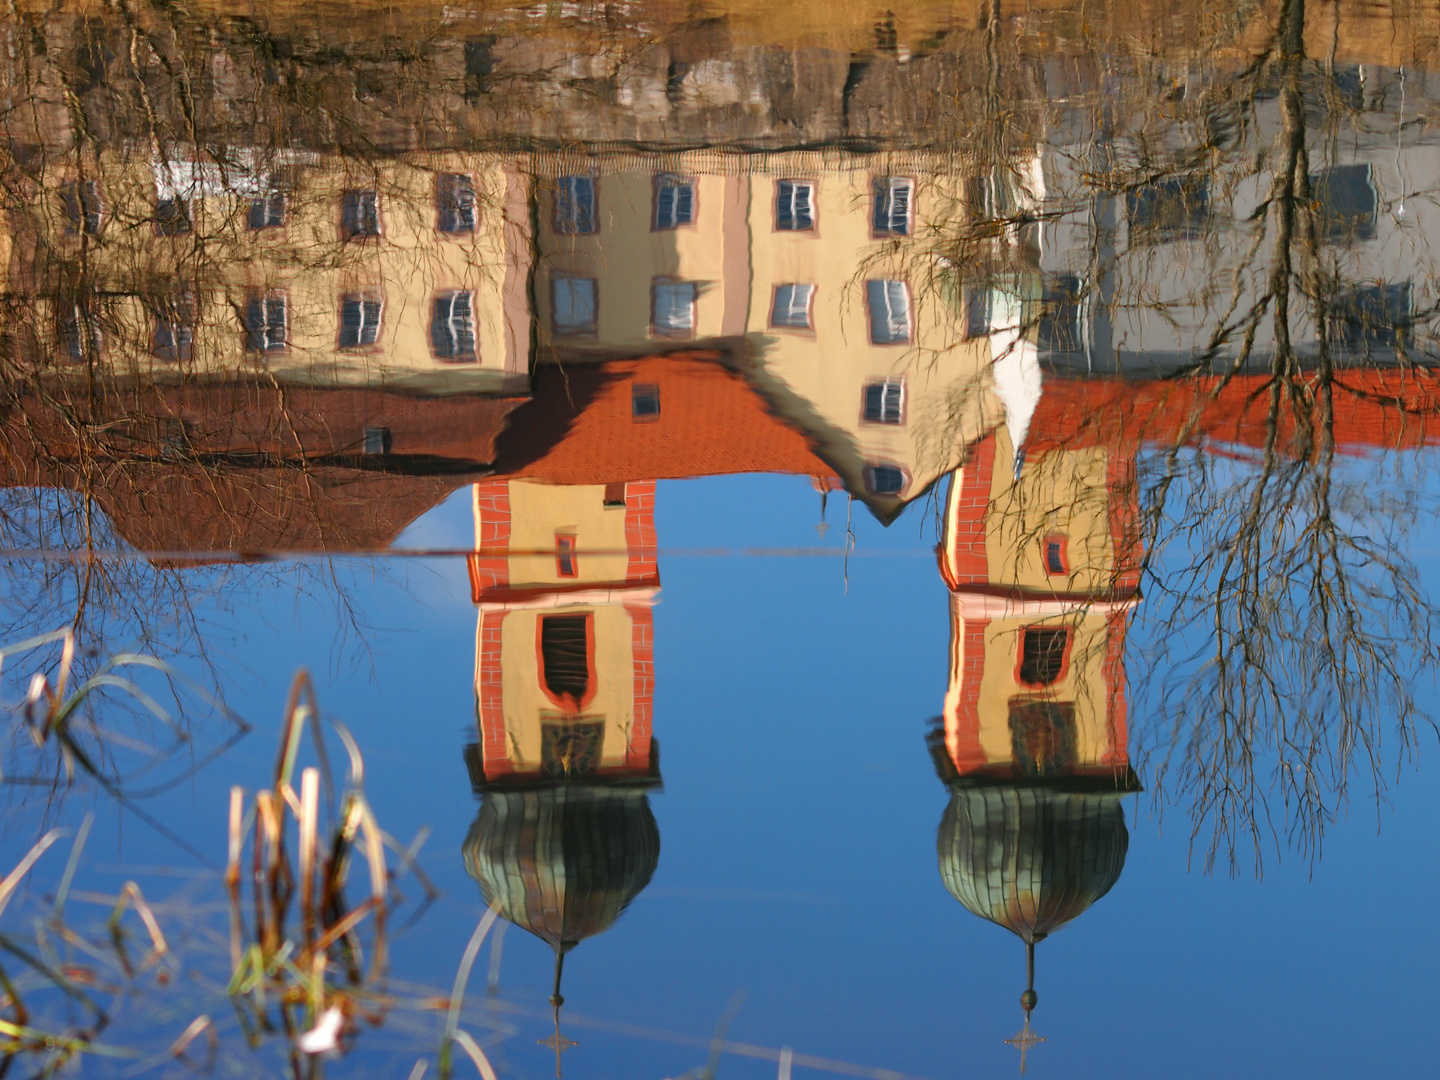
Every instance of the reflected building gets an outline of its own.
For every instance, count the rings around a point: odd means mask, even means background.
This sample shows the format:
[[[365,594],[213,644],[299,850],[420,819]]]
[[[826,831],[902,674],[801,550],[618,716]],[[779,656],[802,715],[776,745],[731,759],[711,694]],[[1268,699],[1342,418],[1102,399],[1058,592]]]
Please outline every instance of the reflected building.
[[[952,474],[938,555],[941,573],[950,591],[951,633],[950,675],[944,710],[927,739],[938,775],[951,791],[937,839],[940,874],[948,891],[971,912],[1013,932],[1026,945],[1027,983],[1021,999],[1026,1025],[1012,1041],[1024,1052],[1039,1038],[1030,1031],[1030,1015],[1038,1000],[1034,984],[1035,946],[1109,892],[1123,870],[1128,842],[1121,801],[1140,787],[1129,761],[1123,654],[1128,614],[1138,601],[1139,554],[1131,460],[1106,447],[1057,447],[1022,459],[1011,447],[1009,429],[1003,424],[975,446],[967,464]]]

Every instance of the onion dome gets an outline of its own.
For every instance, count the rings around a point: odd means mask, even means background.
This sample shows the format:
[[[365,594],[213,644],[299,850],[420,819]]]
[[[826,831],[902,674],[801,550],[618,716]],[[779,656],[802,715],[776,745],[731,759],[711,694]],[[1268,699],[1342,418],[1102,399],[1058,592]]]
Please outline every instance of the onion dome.
[[[500,916],[545,940],[561,955],[586,938],[606,930],[649,883],[659,861],[659,831],[644,791],[627,788],[564,784],[549,787],[488,792],[463,844],[466,869],[476,880],[487,903],[498,904]]]
[[[941,876],[948,891],[971,912],[1010,930],[1030,945],[1038,941],[1080,914],[1109,891],[1123,870],[1128,844],[1120,793],[1074,792],[1039,786],[999,784],[980,786],[955,786],[940,826],[937,843]]]

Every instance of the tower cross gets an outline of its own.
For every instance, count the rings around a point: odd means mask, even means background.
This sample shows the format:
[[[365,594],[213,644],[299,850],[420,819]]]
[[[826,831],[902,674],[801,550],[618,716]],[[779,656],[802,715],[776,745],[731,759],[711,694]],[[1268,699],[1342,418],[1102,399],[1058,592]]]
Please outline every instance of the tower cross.
[[[1026,1071],[1028,1050],[1033,1046],[1047,1039],[1032,1032],[1030,1028],[1030,1019],[1027,1013],[1022,1031],[1005,1040],[1007,1044],[1017,1047],[1020,1051],[1020,1072],[1022,1076]]]

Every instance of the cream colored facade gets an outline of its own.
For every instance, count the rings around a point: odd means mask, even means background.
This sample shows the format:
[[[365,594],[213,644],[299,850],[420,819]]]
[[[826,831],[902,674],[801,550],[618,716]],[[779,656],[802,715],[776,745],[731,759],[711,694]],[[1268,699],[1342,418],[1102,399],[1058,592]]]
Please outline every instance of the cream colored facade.
[[[528,179],[499,155],[419,154],[372,164],[300,152],[261,163],[239,150],[234,161],[159,160],[123,149],[91,161],[83,175],[52,170],[36,200],[40,252],[26,288],[11,280],[12,295],[34,292],[40,345],[62,370],[79,350],[116,375],[155,378],[261,374],[308,385],[381,385],[430,389],[516,392],[527,388],[530,351]],[[436,355],[431,327],[437,296],[469,294],[474,354],[451,359]],[[156,356],[156,316],[182,295],[193,316],[194,343],[188,360]],[[438,186],[447,173],[469,177],[475,200],[474,231],[448,233],[440,230]],[[247,348],[246,318],[255,297],[284,299],[284,348]],[[346,297],[380,304],[375,341],[342,348],[341,309]],[[380,235],[347,238],[341,224],[344,192],[374,192]],[[66,216],[65,186],[87,180],[98,184],[101,226],[92,236]],[[249,228],[251,201],[273,190],[271,176],[282,177],[283,224]],[[175,197],[185,202],[191,227],[174,235],[162,235],[156,207]]]

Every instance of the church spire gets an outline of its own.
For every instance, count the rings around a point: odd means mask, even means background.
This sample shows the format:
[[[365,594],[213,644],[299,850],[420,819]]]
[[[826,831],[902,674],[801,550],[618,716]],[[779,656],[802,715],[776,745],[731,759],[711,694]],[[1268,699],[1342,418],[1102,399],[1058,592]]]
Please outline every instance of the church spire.
[[[553,1011],[554,1033],[545,1039],[537,1040],[539,1044],[554,1049],[556,1061],[556,1078],[560,1080],[562,1073],[561,1055],[566,1050],[579,1044],[562,1036],[560,1025],[560,1010],[564,1003],[564,999],[560,991],[565,951],[563,947],[555,946],[556,959],[553,992],[549,999]]]
[[[1028,1050],[1037,1043],[1046,1041],[1044,1037],[1037,1035],[1030,1030],[1031,1014],[1039,1000],[1034,987],[1035,951],[1036,938],[1026,940],[1027,987],[1020,998],[1024,1014],[1023,1030],[1004,1042],[1017,1047],[1020,1051],[1020,1071],[1023,1076],[1026,1070]]]

